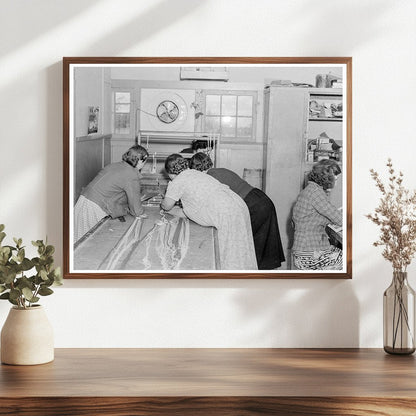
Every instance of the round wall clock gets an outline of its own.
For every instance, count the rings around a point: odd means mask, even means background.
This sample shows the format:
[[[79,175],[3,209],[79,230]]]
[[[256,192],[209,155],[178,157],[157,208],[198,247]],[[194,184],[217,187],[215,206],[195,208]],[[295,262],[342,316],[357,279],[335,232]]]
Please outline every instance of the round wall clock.
[[[165,100],[161,102],[160,102],[156,110],[156,114],[159,120],[167,124],[174,123],[172,122],[176,121],[179,115],[179,109],[175,102],[169,100]]]

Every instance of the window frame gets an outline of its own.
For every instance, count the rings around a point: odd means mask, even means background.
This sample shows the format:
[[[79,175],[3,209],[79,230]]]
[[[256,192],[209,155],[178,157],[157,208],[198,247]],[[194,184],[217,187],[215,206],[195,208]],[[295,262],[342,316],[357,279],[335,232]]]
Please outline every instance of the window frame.
[[[111,101],[110,105],[111,109],[111,130],[113,137],[118,138],[130,138],[134,137],[136,129],[135,130],[134,110],[135,108],[134,89],[130,88],[121,88],[117,87],[117,88],[111,87]],[[115,115],[117,114],[115,110],[117,104],[128,104],[126,103],[116,103],[115,97],[117,93],[130,93],[130,102],[128,103],[130,106],[129,117],[130,115],[130,122],[129,133],[119,133],[115,132]],[[126,113],[117,113],[120,114],[128,114]]]
[[[203,123],[203,131],[208,131],[206,127],[206,121],[207,117],[220,117],[220,121],[222,116],[220,105],[220,115],[207,115],[206,108],[206,97],[210,95],[225,96],[237,96],[236,111],[235,116],[230,116],[236,118],[235,132],[237,133],[238,118],[251,118],[252,122],[252,130],[251,137],[243,136],[224,136],[222,130],[220,122],[220,127],[221,143],[236,143],[240,142],[247,143],[256,141],[258,94],[258,90],[238,90],[234,89],[230,90],[213,89],[202,90],[201,101],[202,99]],[[252,116],[238,116],[238,96],[252,96]],[[222,97],[221,102],[222,104]]]

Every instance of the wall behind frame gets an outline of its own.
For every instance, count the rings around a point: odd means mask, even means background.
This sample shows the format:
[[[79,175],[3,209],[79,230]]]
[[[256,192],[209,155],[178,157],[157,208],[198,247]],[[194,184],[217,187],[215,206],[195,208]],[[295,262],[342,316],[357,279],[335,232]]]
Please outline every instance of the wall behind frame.
[[[382,172],[388,155],[404,173],[406,185],[415,189],[414,160],[415,146],[414,123],[414,99],[416,88],[416,26],[414,22],[416,3],[405,1],[376,0],[325,2],[319,6],[307,0],[273,2],[242,0],[193,2],[188,0],[144,2],[89,1],[75,0],[64,5],[52,0],[24,3],[7,0],[1,3],[7,20],[1,25],[8,41],[0,48],[0,135],[2,147],[0,154],[0,222],[5,223],[8,237],[22,237],[30,249],[30,240],[47,236],[57,247],[56,263],[62,262],[62,56],[353,56],[353,279],[348,281],[306,280],[244,281],[118,280],[104,281],[78,280],[69,281],[43,302],[54,327],[57,347],[378,347],[382,344],[382,293],[391,280],[390,265],[383,260],[378,250],[371,245],[377,236],[377,229],[363,216],[374,208],[378,195],[369,177],[370,166]],[[5,319],[10,305],[4,302],[0,306],[0,325]],[[415,287],[416,268],[413,264],[409,270],[410,282]]]

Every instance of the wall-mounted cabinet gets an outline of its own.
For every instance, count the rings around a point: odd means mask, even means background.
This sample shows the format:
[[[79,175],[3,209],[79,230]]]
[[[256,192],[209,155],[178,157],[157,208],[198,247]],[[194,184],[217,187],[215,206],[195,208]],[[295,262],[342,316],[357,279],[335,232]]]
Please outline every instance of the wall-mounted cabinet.
[[[265,190],[267,194],[274,202],[278,216],[282,241],[286,254],[286,258],[290,260],[290,251],[293,241],[293,228],[291,220],[293,206],[300,191],[305,186],[305,179],[313,164],[323,158],[332,158],[342,160],[343,119],[342,114],[342,91],[338,89],[301,88],[270,86],[265,89],[265,104],[264,130],[267,143],[265,151],[264,162],[266,168],[265,181]],[[337,205],[341,205],[342,190],[341,185],[331,197]],[[289,263],[285,268],[291,268]]]

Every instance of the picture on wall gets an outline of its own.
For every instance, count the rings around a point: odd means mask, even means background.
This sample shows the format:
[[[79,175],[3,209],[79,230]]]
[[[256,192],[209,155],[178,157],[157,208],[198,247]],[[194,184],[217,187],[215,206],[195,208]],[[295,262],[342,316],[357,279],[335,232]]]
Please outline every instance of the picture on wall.
[[[89,121],[88,128],[88,134],[98,133],[98,123],[99,111],[99,107],[90,106],[88,109],[88,123]]]
[[[64,278],[73,278],[352,278],[351,201],[351,74],[352,58],[118,58],[76,57],[63,59],[64,95]]]

